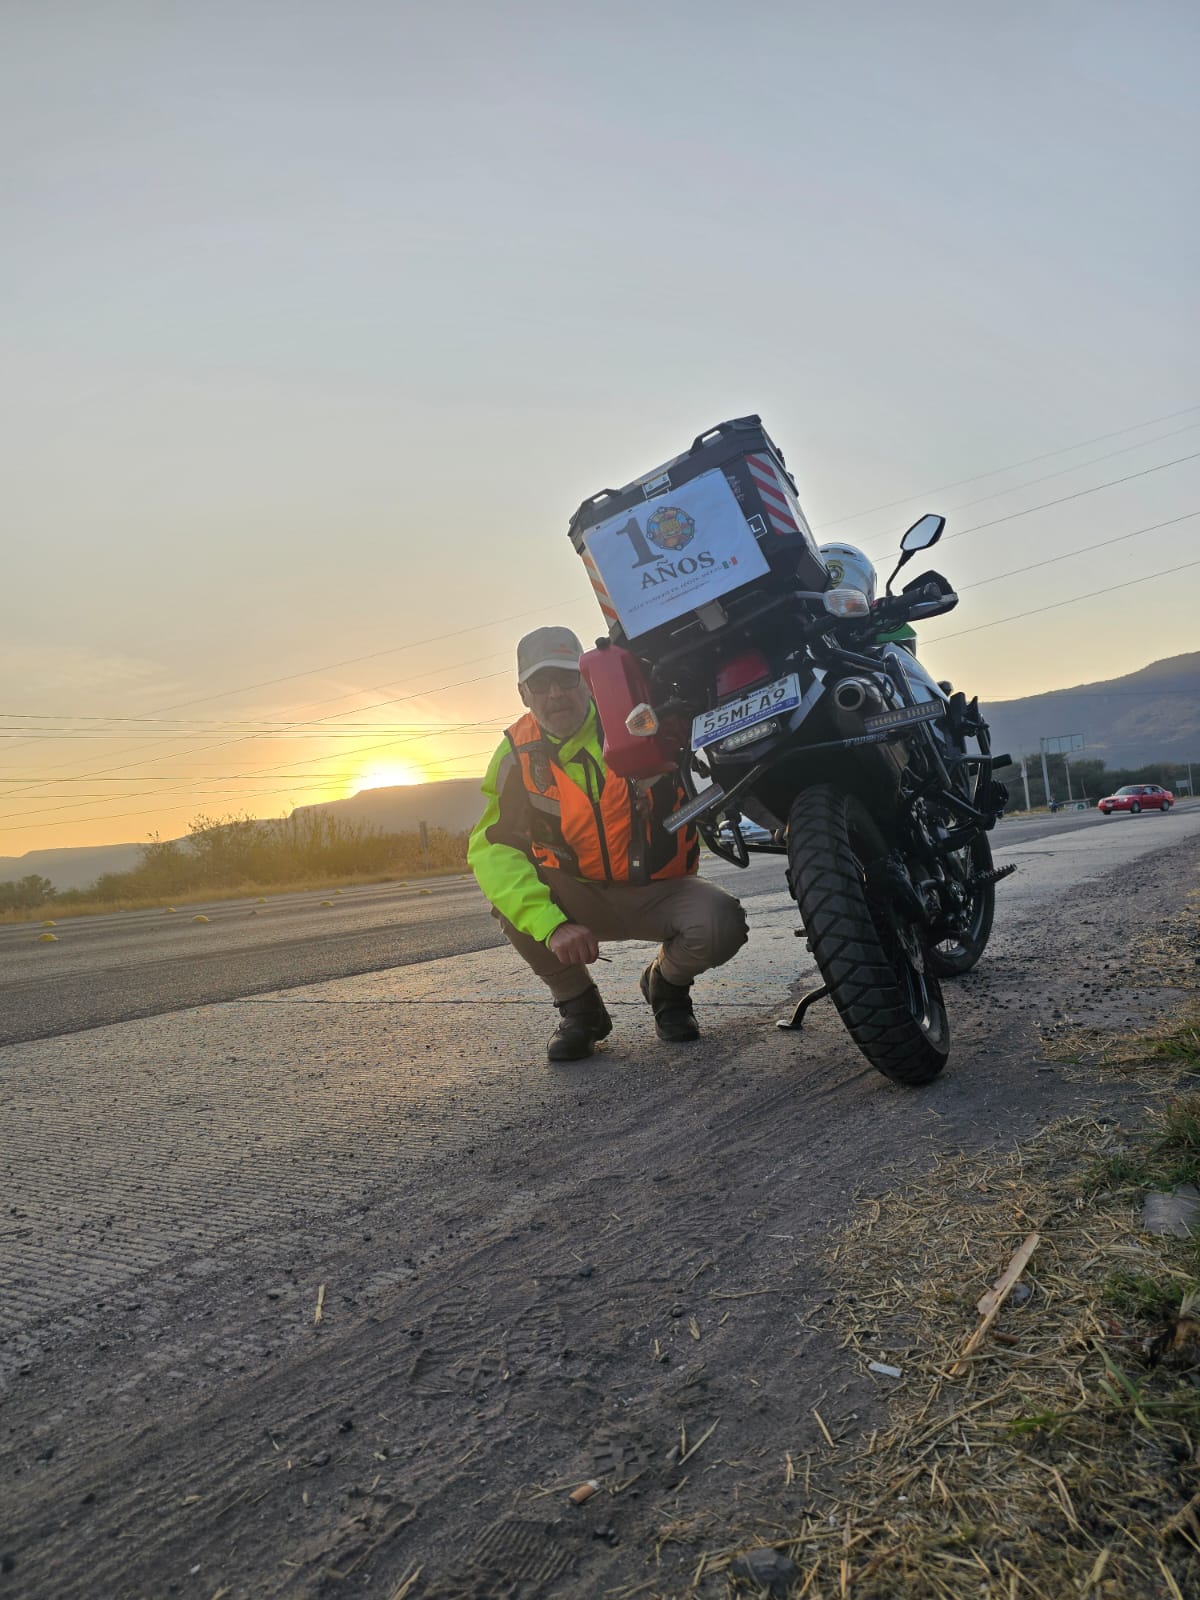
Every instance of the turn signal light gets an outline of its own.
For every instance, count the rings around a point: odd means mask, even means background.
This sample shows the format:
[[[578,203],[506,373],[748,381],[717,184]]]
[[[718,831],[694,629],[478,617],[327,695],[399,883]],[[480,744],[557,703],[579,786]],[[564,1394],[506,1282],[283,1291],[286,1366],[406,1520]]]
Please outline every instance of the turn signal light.
[[[630,734],[639,737],[651,737],[659,731],[659,721],[657,713],[649,704],[643,702],[634,707],[625,718],[625,727]]]
[[[825,608],[831,615],[842,618],[868,616],[871,610],[870,603],[867,596],[862,590],[848,586],[841,586],[826,591],[823,596]]]

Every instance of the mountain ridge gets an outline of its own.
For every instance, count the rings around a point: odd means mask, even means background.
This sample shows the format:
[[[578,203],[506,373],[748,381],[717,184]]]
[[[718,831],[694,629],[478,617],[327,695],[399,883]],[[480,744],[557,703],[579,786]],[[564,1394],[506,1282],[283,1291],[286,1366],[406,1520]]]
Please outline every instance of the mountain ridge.
[[[993,750],[1036,756],[1042,738],[1082,733],[1086,745],[1077,754],[1103,760],[1109,768],[1130,768],[1161,761],[1200,764],[1200,655],[1199,651],[1154,661],[1130,674],[1005,701],[986,702],[983,708],[992,729]],[[420,822],[461,832],[474,824],[483,809],[479,776],[399,787],[365,790],[344,799],[296,808],[295,814],[322,812],[387,831],[414,831]],[[103,846],[69,847],[31,851],[20,857],[0,857],[0,882],[36,873],[50,879],[59,890],[87,887],[104,873],[125,871],[138,863],[140,846],[132,842]]]

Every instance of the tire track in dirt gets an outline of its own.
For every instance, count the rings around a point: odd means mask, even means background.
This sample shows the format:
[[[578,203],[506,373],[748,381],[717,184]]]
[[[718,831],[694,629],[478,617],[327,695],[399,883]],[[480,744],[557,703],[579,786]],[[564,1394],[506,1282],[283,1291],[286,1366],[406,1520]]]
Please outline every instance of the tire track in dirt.
[[[442,1067],[463,1046],[440,1106],[474,1082],[472,1112],[491,1135],[472,1159],[459,1144],[395,1160],[357,1188],[341,1162],[316,1162],[326,1184],[348,1174],[339,1197],[300,1184],[304,1204],[262,1213],[257,1230],[172,1257],[133,1280],[128,1305],[74,1313],[71,1328],[40,1328],[28,1375],[14,1380],[6,1401],[12,1550],[23,1597],[159,1597],[197,1566],[207,1594],[227,1585],[230,1599],[386,1592],[423,1564],[417,1599],[594,1593],[653,1574],[642,1564],[663,1527],[661,1584],[685,1586],[702,1550],[779,1525],[801,1503],[804,1462],[826,1452],[813,1407],[836,1438],[871,1421],[875,1384],[848,1370],[820,1320],[822,1228],[845,1213],[852,1191],[954,1142],[1013,1136],[1076,1098],[1055,1075],[1039,1076],[1027,1052],[1031,1025],[1103,973],[1123,933],[1181,889],[1178,861],[1159,859],[1130,866],[1097,886],[1036,909],[998,937],[996,971],[955,990],[956,1064],[931,1091],[910,1095],[868,1073],[829,1013],[787,1039],[740,1013],[712,1013],[703,1052],[675,1053],[638,1035],[569,1075],[545,1072],[513,1087],[518,1048],[499,1061],[450,1027],[442,1031]],[[357,1033],[329,1071],[346,1074],[346,1145],[385,1139],[403,1104],[379,1079],[347,1070],[365,1033]],[[568,1508],[564,1489],[606,1469],[642,1475],[621,1493]],[[665,1459],[685,1428],[690,1446],[716,1421],[709,1443],[679,1468]],[[316,1054],[353,1021],[347,1017],[309,1039]],[[311,1325],[316,1283],[328,1284],[323,1326]],[[793,1455],[800,1478],[784,1484],[784,1453]],[[269,1063],[270,1016],[255,1039]]]

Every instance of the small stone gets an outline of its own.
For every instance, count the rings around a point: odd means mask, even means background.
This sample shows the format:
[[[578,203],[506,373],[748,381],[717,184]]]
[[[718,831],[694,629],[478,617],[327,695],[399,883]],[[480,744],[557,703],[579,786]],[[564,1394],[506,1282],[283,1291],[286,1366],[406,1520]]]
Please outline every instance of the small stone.
[[[310,1458],[310,1464],[315,1467],[323,1467],[328,1464],[331,1458],[329,1451],[319,1451]]]
[[[593,1276],[594,1268],[590,1265],[585,1264],[578,1269],[577,1276],[584,1279],[589,1278]]]
[[[1184,1184],[1169,1192],[1152,1191],[1147,1194],[1143,1207],[1142,1222],[1147,1231],[1159,1235],[1188,1238],[1200,1232],[1200,1193],[1194,1185]]]
[[[756,1584],[772,1596],[783,1597],[797,1574],[796,1565],[791,1559],[768,1547],[759,1547],[736,1558],[731,1565],[730,1572],[733,1577],[745,1579]]]

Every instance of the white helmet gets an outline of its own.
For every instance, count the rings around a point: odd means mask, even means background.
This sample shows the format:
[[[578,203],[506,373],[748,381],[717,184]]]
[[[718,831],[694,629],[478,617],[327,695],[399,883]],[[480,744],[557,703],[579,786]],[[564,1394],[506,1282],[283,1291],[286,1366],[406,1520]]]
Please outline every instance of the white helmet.
[[[819,553],[830,575],[831,587],[846,586],[861,590],[873,606],[876,594],[877,578],[875,569],[868,557],[858,548],[848,544],[833,543],[820,546]]]

